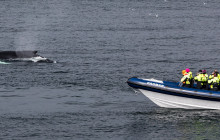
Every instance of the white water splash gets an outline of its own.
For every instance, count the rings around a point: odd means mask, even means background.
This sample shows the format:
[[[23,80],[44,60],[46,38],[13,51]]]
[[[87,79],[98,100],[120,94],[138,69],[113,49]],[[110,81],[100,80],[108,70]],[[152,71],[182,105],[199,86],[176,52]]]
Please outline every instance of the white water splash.
[[[18,58],[13,60],[18,61],[29,61],[37,63],[38,62],[45,62],[52,61],[50,63],[58,63],[55,61],[48,60],[47,58],[40,56],[36,56],[38,57],[24,58]]]
[[[46,61],[48,59],[40,56],[36,56],[38,57],[27,58],[23,58],[20,60],[27,61],[33,61],[33,62]]]
[[[6,62],[1,61],[0,60],[0,64],[11,64]]]

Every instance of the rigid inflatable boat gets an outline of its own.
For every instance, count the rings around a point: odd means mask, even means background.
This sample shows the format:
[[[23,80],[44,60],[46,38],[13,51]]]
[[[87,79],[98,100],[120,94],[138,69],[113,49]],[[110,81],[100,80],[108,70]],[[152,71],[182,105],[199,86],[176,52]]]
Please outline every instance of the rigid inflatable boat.
[[[220,109],[220,91],[203,90],[199,89],[193,88],[180,87],[178,83],[166,81],[162,81],[153,79],[145,79],[134,77],[131,78],[129,78],[127,82],[130,87],[134,88],[134,90],[137,90],[144,94],[147,97],[156,104],[161,107],[172,108],[197,109]]]

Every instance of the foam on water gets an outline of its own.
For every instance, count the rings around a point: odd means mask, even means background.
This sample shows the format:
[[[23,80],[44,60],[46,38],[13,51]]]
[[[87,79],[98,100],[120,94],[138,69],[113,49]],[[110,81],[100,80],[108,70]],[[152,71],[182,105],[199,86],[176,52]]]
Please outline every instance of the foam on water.
[[[16,61],[23,62],[34,62],[35,63],[39,62],[54,63],[58,63],[55,61],[53,61],[41,56],[36,56],[38,57],[25,58],[21,58],[11,59],[7,59],[7,61],[12,62],[18,62]],[[0,64],[9,64],[11,63],[4,62],[0,62]]]
[[[6,62],[1,61],[0,60],[0,64],[11,64]]]
[[[25,61],[40,62],[46,62],[49,60],[47,58],[39,56],[35,57],[29,58],[27,58],[16,59],[16,60]],[[53,63],[56,63],[56,61],[53,61]]]

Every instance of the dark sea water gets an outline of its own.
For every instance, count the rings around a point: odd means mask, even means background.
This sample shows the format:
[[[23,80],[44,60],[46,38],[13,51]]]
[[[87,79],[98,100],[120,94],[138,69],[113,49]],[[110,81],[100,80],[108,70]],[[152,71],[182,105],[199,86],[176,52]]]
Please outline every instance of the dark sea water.
[[[39,50],[38,54],[58,62],[56,63],[13,62],[9,65],[0,65],[1,69],[0,74],[0,139],[23,139],[51,140],[58,139],[85,139],[92,140],[103,139],[150,140],[148,139],[159,140],[220,139],[220,111],[214,110],[189,110],[160,108],[154,104],[142,94],[136,93],[125,83],[129,77],[136,76],[147,78],[155,78],[160,80],[179,81],[181,74],[181,70],[187,67],[195,74],[198,69],[205,69],[210,73],[215,69],[220,69],[220,0],[195,0],[191,1],[183,0],[55,0],[1,0],[0,5],[0,50]]]

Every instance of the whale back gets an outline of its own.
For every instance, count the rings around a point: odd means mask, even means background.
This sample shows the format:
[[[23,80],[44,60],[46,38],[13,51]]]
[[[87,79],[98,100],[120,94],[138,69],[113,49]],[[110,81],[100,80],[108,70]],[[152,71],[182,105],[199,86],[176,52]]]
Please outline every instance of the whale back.
[[[0,59],[9,59],[24,58],[29,58],[39,56],[38,54],[37,56],[37,51],[0,51]]]

